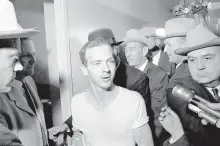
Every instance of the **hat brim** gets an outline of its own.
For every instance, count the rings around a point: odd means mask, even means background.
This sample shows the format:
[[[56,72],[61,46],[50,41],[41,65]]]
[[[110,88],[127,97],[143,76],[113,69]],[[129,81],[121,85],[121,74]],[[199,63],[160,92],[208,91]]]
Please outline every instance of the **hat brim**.
[[[11,31],[0,31],[0,39],[4,39],[17,38],[25,38],[33,36],[39,33],[39,31],[34,28],[32,28],[28,29],[15,30]]]
[[[128,37],[130,38],[125,38],[123,41],[123,45],[130,42],[140,42],[147,45],[149,49],[150,49],[154,48],[155,44],[154,42],[146,39],[147,38],[137,37]]]
[[[157,36],[157,38],[164,39],[176,37],[186,37],[186,33],[174,33],[172,34],[168,34],[165,36]]]
[[[208,47],[216,46],[220,46],[220,38],[215,38],[217,39],[214,39],[208,42],[198,45],[190,47],[186,47],[180,48],[176,50],[175,51],[176,54],[186,56],[187,54],[188,53],[192,51]]]
[[[110,45],[114,46],[117,46],[123,43],[123,41],[119,41],[118,42],[114,42]]]

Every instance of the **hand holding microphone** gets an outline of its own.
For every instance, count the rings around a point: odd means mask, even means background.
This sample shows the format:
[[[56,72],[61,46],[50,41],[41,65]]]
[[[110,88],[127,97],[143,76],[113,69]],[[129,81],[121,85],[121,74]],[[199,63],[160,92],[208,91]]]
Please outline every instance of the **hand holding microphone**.
[[[191,111],[198,113],[199,116],[207,121],[212,124],[219,128],[220,128],[220,112],[211,109],[206,105],[208,105],[212,104],[208,101],[195,94],[188,89],[178,85],[173,88],[172,93],[174,96],[180,99],[189,103],[190,103],[189,106],[188,106]]]

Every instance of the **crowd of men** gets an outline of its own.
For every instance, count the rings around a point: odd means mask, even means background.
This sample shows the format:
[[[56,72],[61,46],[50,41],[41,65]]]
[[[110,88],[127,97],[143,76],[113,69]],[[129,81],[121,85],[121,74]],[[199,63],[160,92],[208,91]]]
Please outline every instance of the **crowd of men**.
[[[0,14],[3,20],[0,25],[0,145],[33,146],[49,146],[48,140],[50,139],[61,144],[65,144],[64,134],[69,130],[72,134],[73,143],[79,140],[83,146],[174,146],[220,146],[220,129],[218,128],[205,118],[189,109],[189,103],[174,96],[172,92],[174,87],[178,85],[187,88],[197,95],[206,100],[205,106],[214,111],[220,111],[220,67],[220,38],[213,32],[204,26],[195,24],[195,20],[190,18],[174,18],[165,22],[165,35],[158,35],[156,28],[150,27],[144,27],[140,29],[131,29],[126,32],[122,41],[116,41],[113,31],[108,28],[100,28],[93,31],[88,34],[88,42],[81,47],[79,54],[82,63],[81,66],[82,73],[89,78],[90,86],[84,92],[74,95],[71,102],[71,110],[72,114],[63,124],[47,129],[44,116],[43,107],[34,81],[31,77],[34,73],[34,66],[36,61],[34,45],[30,37],[38,33],[36,29],[24,29],[18,24],[13,4],[7,0],[0,0],[0,13],[4,12],[9,15]]]

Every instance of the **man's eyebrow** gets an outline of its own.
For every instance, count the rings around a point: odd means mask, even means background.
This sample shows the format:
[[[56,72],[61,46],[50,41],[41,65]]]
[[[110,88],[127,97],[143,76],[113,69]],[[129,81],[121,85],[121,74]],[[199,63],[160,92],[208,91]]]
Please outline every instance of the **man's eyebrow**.
[[[208,56],[216,56],[216,54],[212,54],[210,53],[208,54],[202,55],[203,57]]]

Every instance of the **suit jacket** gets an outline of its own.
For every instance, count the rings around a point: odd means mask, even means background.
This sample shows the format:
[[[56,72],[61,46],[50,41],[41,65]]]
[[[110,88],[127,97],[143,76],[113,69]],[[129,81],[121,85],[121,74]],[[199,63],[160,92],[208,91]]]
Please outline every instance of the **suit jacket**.
[[[0,135],[5,135],[0,137],[0,143],[8,145],[13,145],[36,146],[44,146],[48,145],[47,137],[46,128],[44,117],[42,103],[41,105],[40,99],[37,93],[36,85],[31,77],[26,77],[24,80],[24,85],[26,89],[26,94],[27,98],[31,97],[34,111],[32,110],[28,104],[28,99],[27,101],[22,92],[22,82],[15,80],[13,83],[11,91],[7,93],[1,93],[0,96]]]
[[[172,89],[177,85],[181,85],[189,89],[194,91],[195,93],[196,94],[207,100],[211,102],[216,102],[215,100],[209,91],[202,85],[193,80],[189,73],[181,73],[181,70],[187,70],[187,64],[182,64],[178,70],[176,72],[171,78],[169,82],[168,88],[166,89],[168,105],[178,114],[183,125],[184,130],[189,141],[192,146],[218,146],[220,143],[219,137],[220,133],[219,129],[211,125],[205,126],[201,124],[201,118],[199,118],[197,114],[188,109],[188,103],[184,101],[174,97],[172,94]]]
[[[168,75],[168,76],[172,76],[173,73],[175,69],[175,64],[170,62],[169,59],[169,58],[166,52],[162,51],[161,50],[160,58],[159,59],[158,66],[164,70]]]
[[[154,115],[154,124],[156,129],[155,130],[156,136],[159,136],[161,133],[163,128],[162,127],[162,126],[158,120],[159,115],[162,107],[163,107],[167,104],[165,90],[168,83],[168,76],[165,71],[164,71],[160,68],[149,61],[146,66],[143,72],[146,74],[149,79],[150,92],[151,96],[151,107],[153,111]]]
[[[146,106],[150,108],[147,109],[149,115],[151,114],[150,103],[150,96],[149,81],[148,77],[142,72],[139,70],[121,62],[117,69],[115,74],[114,83],[119,86],[126,88],[130,90],[136,91],[141,94],[144,99],[145,99],[146,105]],[[72,117],[71,115],[65,122],[69,127],[71,130],[72,128]]]
[[[186,136],[184,134],[182,137],[175,142],[171,144],[169,143],[169,139],[164,142],[163,146],[190,146],[190,145]]]

